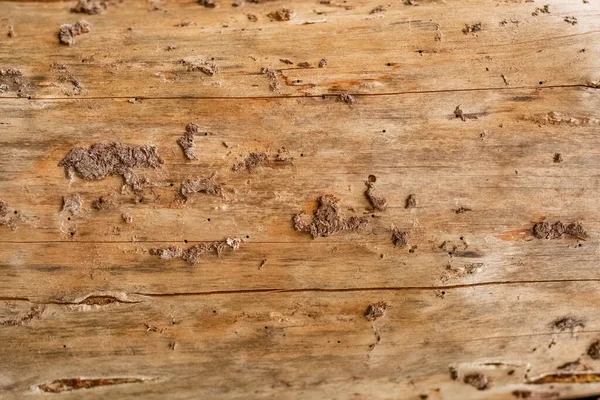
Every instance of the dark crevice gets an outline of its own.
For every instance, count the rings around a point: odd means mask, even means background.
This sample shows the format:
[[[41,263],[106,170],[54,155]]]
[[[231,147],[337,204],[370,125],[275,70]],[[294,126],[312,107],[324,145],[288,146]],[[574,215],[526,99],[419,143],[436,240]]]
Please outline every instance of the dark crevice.
[[[134,98],[142,101],[153,100],[252,100],[285,99],[312,98],[318,98],[322,99],[323,96],[334,98],[339,98],[339,93],[333,94],[303,95],[252,96],[191,96],[187,95],[179,96],[90,96],[86,97],[78,96],[77,100],[116,100],[120,99],[127,100]],[[347,93],[353,96],[361,97],[409,95],[447,93],[482,91],[511,90],[538,90],[560,88],[589,88],[589,84],[583,83],[581,84],[547,85],[542,88],[538,86],[522,86],[500,87],[474,88],[466,89],[462,88],[456,89],[423,90],[417,91],[404,91],[380,93]],[[33,97],[28,100],[52,101],[73,100],[73,97],[43,97],[35,98]],[[5,99],[24,99],[16,96],[2,96],[0,100]]]
[[[366,287],[344,288],[303,288],[293,289],[271,288],[236,290],[229,290],[196,292],[155,293],[136,292],[132,294],[137,295],[153,297],[168,297],[191,296],[203,296],[229,294],[262,293],[291,293],[314,292],[334,292],[332,293],[353,292],[388,291],[419,291],[458,289],[485,286],[512,285],[537,284],[580,282],[600,282],[600,279],[585,279],[561,280],[558,279],[554,280],[533,280],[511,281],[502,281],[484,282],[469,284],[446,285],[434,286],[416,286],[394,287]]]
[[[580,373],[557,373],[547,374],[531,380],[527,383],[534,384],[549,384],[553,383],[564,384],[579,384],[596,383],[600,383],[600,373],[588,372],[584,372]]]
[[[60,393],[83,389],[91,389],[97,387],[110,386],[115,385],[135,383],[142,383],[147,381],[150,379],[142,378],[68,378],[64,379],[58,379],[46,384],[37,385],[41,391],[49,393]]]

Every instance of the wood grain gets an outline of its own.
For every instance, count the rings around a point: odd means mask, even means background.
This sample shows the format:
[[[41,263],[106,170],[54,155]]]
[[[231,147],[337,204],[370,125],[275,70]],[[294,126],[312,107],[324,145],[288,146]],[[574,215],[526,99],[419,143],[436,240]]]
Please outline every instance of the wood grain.
[[[358,398],[390,397],[389,392],[424,394],[446,398],[501,398],[505,390],[553,391],[526,382],[556,370],[565,361],[573,361],[586,352],[588,343],[598,335],[594,304],[598,299],[598,283],[553,283],[448,289],[443,300],[429,290],[381,291],[319,294],[313,293],[220,294],[204,296],[137,297],[134,303],[112,303],[105,305],[45,304],[37,317],[20,326],[4,327],[5,339],[2,355],[11,359],[12,370],[4,372],[5,385],[13,390],[47,383],[59,377],[80,377],[85,369],[88,375],[112,377],[135,377],[146,382],[102,387],[87,391],[84,395],[94,398],[142,395],[149,398],[202,396],[235,398],[254,397],[336,397],[349,392]],[[473,370],[485,372],[495,383],[490,391],[479,391],[468,385],[450,380],[449,367],[456,367],[462,375]],[[553,316],[536,310],[552,309],[558,315],[572,312],[576,306],[576,316],[586,322],[585,332],[559,331],[551,327]],[[363,317],[365,301],[387,301],[390,306],[384,318],[371,323]],[[14,317],[29,312],[29,305],[10,301],[3,309],[3,315]],[[563,396],[590,389],[573,385],[562,388]],[[506,309],[511,304],[511,317],[495,311]],[[64,392],[61,397],[78,398],[81,394]],[[22,334],[30,337],[26,345],[18,339]],[[25,391],[26,398],[40,396]]]
[[[232,7],[226,1],[214,9],[206,9],[191,1],[157,3],[160,9],[154,12],[151,2],[137,1],[110,6],[104,14],[87,16],[69,13],[71,2],[43,3],[33,7],[26,3],[5,3],[4,22],[14,26],[17,37],[5,43],[0,50],[0,65],[21,68],[33,81],[32,97],[65,97],[73,94],[69,85],[57,81],[50,66],[56,62],[66,66],[83,87],[82,97],[225,97],[298,96],[345,92],[362,93],[387,93],[456,90],[508,87],[501,76],[506,75],[510,87],[585,85],[598,79],[597,43],[600,35],[596,19],[599,11],[597,4],[551,2],[550,14],[530,15],[540,4],[507,2],[483,8],[478,1],[448,2],[423,1],[417,6],[408,6],[397,0],[383,13],[369,14],[376,5],[371,1],[353,1],[351,11],[310,1],[298,1],[293,4],[294,17],[287,22],[270,21],[266,14],[285,6],[285,2],[275,1]],[[92,23],[92,32],[75,38],[75,46],[58,46],[58,26],[82,18]],[[187,72],[182,60],[214,60],[222,72],[211,77],[199,72]],[[261,67],[280,70],[281,91],[271,92],[267,77],[260,73]],[[462,33],[465,24],[480,23],[484,29],[473,34]],[[564,22],[565,15],[578,18],[576,26]],[[306,69],[296,67],[299,62],[309,62],[313,67]],[[329,60],[325,68],[316,67],[322,58]],[[257,15],[258,22],[249,22],[247,14]],[[290,59],[294,65],[283,64],[279,59]],[[323,19],[325,23],[305,24]],[[440,31],[442,41],[434,40]]]
[[[600,364],[587,351],[600,336],[595,316],[598,302],[600,99],[596,83],[600,78],[599,3],[548,1],[550,13],[531,14],[543,4],[527,2],[389,2],[380,13],[375,2],[266,1],[238,6],[221,0],[213,10],[191,1],[137,2],[112,3],[99,15],[72,14],[72,2],[0,2],[0,33],[13,26],[16,37],[0,37],[0,69],[15,68],[23,73],[24,90],[0,89],[0,198],[8,207],[0,237],[0,398],[99,398],[503,399],[570,399],[600,394]],[[59,163],[71,149],[106,142],[156,146],[165,163],[159,169],[134,171],[151,183],[141,191],[126,187],[121,176],[89,181],[67,175]],[[293,215],[316,210],[319,195],[338,196],[342,213],[367,219],[364,229],[316,238],[294,230]],[[158,257],[151,249],[222,241],[234,237],[244,239],[238,251],[204,255],[197,265]],[[539,221],[581,222],[588,236],[545,240],[534,237],[532,227]],[[185,200],[179,190],[185,179],[211,176],[224,189],[221,196],[198,193]],[[60,24],[88,19],[93,31],[76,37],[72,47],[57,43]],[[187,160],[177,142],[190,122],[208,134],[195,136],[197,160]],[[264,152],[270,161],[250,172],[233,168],[251,152]],[[374,211],[364,194],[369,178],[389,205],[385,211]],[[62,211],[62,197],[79,193],[84,203],[79,214]],[[220,67],[215,76],[188,70],[187,64],[207,61]],[[364,315],[369,304],[385,303],[385,316],[370,322]],[[270,21],[268,13],[286,6],[295,11],[291,21]],[[408,246],[394,248],[392,230],[407,232]],[[91,204],[103,195],[114,203],[110,209],[96,210]],[[463,27],[481,22],[481,31],[463,33]],[[479,390],[470,383],[469,376],[488,382]],[[272,70],[280,86],[274,89],[265,68]],[[406,209],[406,198],[414,193],[417,207]],[[342,101],[340,93],[351,94],[352,104]],[[467,118],[455,115],[457,105]]]

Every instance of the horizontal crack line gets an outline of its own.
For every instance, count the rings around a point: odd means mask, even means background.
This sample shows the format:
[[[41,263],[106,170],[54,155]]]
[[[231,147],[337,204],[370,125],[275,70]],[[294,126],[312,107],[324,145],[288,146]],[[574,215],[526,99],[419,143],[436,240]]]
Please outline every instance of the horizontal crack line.
[[[222,290],[198,292],[148,293],[150,292],[138,292],[126,293],[129,296],[162,297],[189,297],[223,295],[252,294],[301,293],[312,293],[317,292],[328,293],[394,291],[423,291],[461,289],[492,286],[519,285],[528,285],[560,283],[590,282],[600,282],[600,279],[560,279],[538,280],[494,281],[464,284],[428,286],[374,287],[336,288],[301,288],[293,289],[271,288],[229,290]],[[26,301],[37,304],[77,305],[84,304],[87,298],[77,302],[53,301],[37,301],[33,300],[28,297],[16,296],[2,296],[0,301]],[[142,301],[128,301],[120,300],[115,298],[115,302],[126,304],[131,304],[142,303]],[[98,295],[95,297],[115,297],[108,295]]]
[[[0,241],[0,244],[25,245],[36,245],[53,244],[76,245],[88,244],[105,245],[121,245],[125,244],[134,245],[179,245],[183,247],[201,243],[210,244],[224,239],[211,240],[188,240],[186,244],[183,239],[138,241],[96,241],[92,240],[88,241],[49,240],[29,241]],[[244,243],[244,246],[267,245],[295,246],[299,245],[324,246],[356,245],[356,242],[350,241],[319,241],[308,239],[307,240],[289,241],[249,241]],[[527,254],[527,257],[553,257],[559,254],[573,254],[568,251],[556,251],[555,253],[549,254]],[[361,239],[360,245],[377,245],[382,244],[381,240],[374,239],[373,241]],[[562,243],[578,244],[577,240],[563,239]],[[579,248],[577,255],[582,256],[587,255],[592,256],[592,253],[585,253]],[[529,234],[530,229],[518,228],[514,230]],[[443,251],[433,251],[426,254],[447,254]],[[452,226],[458,227],[466,226],[466,223],[457,223]],[[480,257],[461,257],[464,258],[485,258],[485,254]],[[309,261],[318,259],[312,258],[310,259],[304,258],[302,260]],[[521,241],[531,241],[524,237]],[[470,225],[473,226],[488,226],[486,225]],[[596,221],[588,222],[593,224],[597,223]],[[499,236],[502,232],[493,234]],[[460,257],[459,252],[455,257]],[[530,234],[528,238],[534,238]],[[579,240],[585,241],[584,238]],[[233,237],[237,235],[229,235]]]
[[[71,97],[42,97],[38,98],[32,97],[28,98],[15,96],[8,96],[0,97],[0,100],[7,99],[21,99],[35,101],[90,100],[105,100],[130,99],[135,98],[139,100],[258,100],[281,99],[315,98],[330,97],[338,97],[340,93],[332,93],[309,95],[289,95],[267,96],[189,96],[185,95],[181,96],[143,96],[139,95],[121,96],[91,96],[87,97],[79,96],[77,98]],[[520,90],[568,88],[593,88],[586,84],[566,84],[564,85],[532,86],[498,87],[476,88],[441,89],[437,90],[405,91],[378,93],[346,93],[354,96],[361,97],[408,95],[449,93],[481,91],[491,91],[502,90],[500,91]]]
[[[187,239],[183,238],[169,238],[149,240],[58,240],[0,240],[0,244],[67,244],[71,245],[84,244],[96,244],[100,245],[121,244],[139,245],[150,244],[178,244],[182,246],[204,243],[212,243],[223,239],[222,237],[202,240],[193,240]],[[281,240],[277,241],[271,240],[256,240],[248,239],[244,242],[244,246],[263,245],[351,245],[356,245],[356,241],[350,240],[324,240],[312,239],[311,236],[298,234],[306,239],[304,240]],[[469,221],[458,221],[447,224],[448,228],[473,227],[479,227],[491,229],[499,225],[488,223],[469,223]],[[381,237],[391,233],[391,229],[383,234],[379,234],[373,233],[369,235],[371,239],[360,238],[360,244],[382,244]],[[529,238],[533,238],[531,226],[516,226],[510,231],[520,231],[524,234],[527,233]],[[573,239],[560,239],[554,243],[576,244],[579,242]],[[467,211],[464,213],[492,212],[496,210],[485,209],[479,210]],[[503,234],[503,231],[483,232],[494,236]],[[232,237],[237,236],[244,237],[245,231],[227,235]],[[597,225],[600,221],[594,220],[585,221],[590,225]],[[358,215],[367,216],[373,213],[356,214]],[[548,243],[548,240],[541,240],[542,243]],[[528,256],[541,256],[534,254],[528,254]],[[457,213],[449,209],[448,213]]]
[[[429,344],[441,344],[458,343],[462,343],[493,340],[500,339],[507,339],[520,338],[533,337],[556,336],[572,336],[574,332],[569,330],[570,331],[557,331],[537,333],[531,333],[511,335],[505,335],[485,337],[457,340],[429,341]],[[576,330],[577,334],[594,334],[600,332],[600,330],[585,330]]]
[[[89,296],[78,301],[69,301],[53,300],[35,301],[28,297],[18,297],[4,296],[0,297],[0,301],[24,301],[29,302],[33,304],[46,305],[52,305],[50,304],[59,305],[102,305],[102,302],[96,303],[95,304],[94,300],[99,299],[106,299],[106,304],[112,303],[129,304],[135,304],[142,303],[142,301],[136,301],[122,300],[114,296],[107,294],[100,295],[95,295]]]
[[[229,290],[198,292],[151,293],[141,292],[131,293],[135,295],[153,297],[169,297],[202,296],[237,294],[280,293],[326,292],[334,293],[353,292],[397,291],[420,291],[441,290],[458,289],[487,286],[514,285],[537,284],[560,283],[583,282],[600,282],[600,279],[555,279],[551,280],[532,280],[510,281],[495,281],[466,284],[431,286],[380,287],[333,288],[309,288],[287,289],[270,288],[258,289],[236,290]]]

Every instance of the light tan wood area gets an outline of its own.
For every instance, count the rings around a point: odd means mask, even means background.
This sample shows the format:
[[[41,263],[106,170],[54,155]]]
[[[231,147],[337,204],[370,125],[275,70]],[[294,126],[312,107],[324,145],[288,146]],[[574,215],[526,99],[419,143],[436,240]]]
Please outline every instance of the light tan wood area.
[[[99,14],[72,13],[75,2],[0,2],[0,399],[120,399],[137,397],[153,399],[571,399],[600,397],[600,240],[600,3],[596,1],[392,1],[384,4],[369,0],[155,1],[89,1]],[[59,43],[60,25],[84,20],[91,25],[89,32],[73,36],[71,46]],[[300,230],[305,220],[317,235]],[[364,193],[372,185],[373,203]]]

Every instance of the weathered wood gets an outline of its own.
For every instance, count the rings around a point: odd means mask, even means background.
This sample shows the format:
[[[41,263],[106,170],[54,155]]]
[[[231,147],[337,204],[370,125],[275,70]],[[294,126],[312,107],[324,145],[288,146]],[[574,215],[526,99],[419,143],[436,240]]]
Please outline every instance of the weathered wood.
[[[85,393],[90,398],[142,394],[151,398],[188,398],[201,396],[234,398],[259,397],[338,397],[342,393],[354,393],[363,398],[390,398],[390,391],[402,398],[408,393],[437,395],[442,398],[507,398],[506,391],[519,390],[554,392],[548,386],[527,383],[584,354],[599,332],[595,316],[599,285],[595,283],[542,283],[448,289],[443,300],[431,290],[378,291],[341,293],[277,293],[150,297],[138,296],[125,303],[116,302],[103,305],[46,304],[37,306],[35,317],[16,326],[3,326],[4,345],[0,351],[4,360],[10,360],[11,369],[3,372],[4,385],[27,398],[36,396],[27,390],[60,377],[100,376],[148,379],[144,382],[98,388]],[[486,374],[492,383],[490,391],[479,391],[469,385],[450,379],[450,367],[455,367],[460,377],[474,370]],[[390,304],[384,318],[370,323],[364,317],[365,301],[384,301]],[[2,311],[2,322],[31,313],[31,303],[7,302]],[[562,331],[552,326],[555,317],[574,311],[575,315],[586,326]],[[561,389],[564,395],[590,389],[571,385]],[[509,303],[513,312],[509,315],[497,311],[506,310]],[[82,394],[74,392],[61,397],[76,398]]]
[[[226,1],[213,10],[205,8],[192,1],[164,3],[138,1],[112,5],[101,15],[69,14],[72,3],[63,2],[40,4],[33,8],[30,4],[4,3],[4,27],[12,24],[18,36],[0,46],[0,65],[21,69],[33,82],[31,95],[37,97],[65,97],[74,95],[70,82],[61,82],[50,64],[61,63],[83,87],[80,97],[233,97],[291,95],[319,95],[333,92],[384,93],[569,85],[584,85],[599,79],[600,60],[597,56],[597,44],[600,38],[596,17],[599,10],[597,4],[551,2],[550,13],[533,16],[537,3],[504,2],[485,7],[478,1],[447,2],[424,1],[413,7],[396,0],[386,12],[370,14],[375,4],[371,1],[353,1],[351,10],[323,5],[315,1],[297,1],[290,5],[278,0],[233,7]],[[58,46],[58,26],[84,18],[92,24],[92,32],[75,38],[75,46]],[[180,60],[214,60],[221,70],[216,76],[208,76],[199,71],[189,72]],[[289,22],[270,21],[266,14],[288,5],[296,13]],[[261,68],[279,69],[280,90],[270,91],[268,78],[260,72]],[[464,25],[480,23],[482,31],[463,34]],[[576,26],[563,21],[565,16],[577,17]],[[322,57],[328,60],[326,68],[317,68]],[[257,15],[258,22],[249,22],[247,14]],[[299,62],[309,62],[312,68],[297,67]],[[292,60],[292,65],[284,64],[280,59]],[[158,3],[160,11],[150,11]]]
[[[589,348],[600,336],[595,317],[598,300],[600,98],[596,87],[600,76],[598,3],[549,1],[549,13],[531,14],[544,4],[525,2],[393,2],[376,13],[377,2],[266,1],[235,6],[219,0],[214,10],[192,1],[111,3],[101,15],[70,14],[71,2],[0,2],[0,33],[13,26],[15,37],[0,37],[0,69],[15,68],[23,73],[22,83],[0,90],[0,199],[7,204],[0,236],[0,398],[36,398],[57,391],[56,398],[245,398],[467,399],[564,398],[600,394],[600,366]],[[151,185],[135,191],[119,175],[100,180],[69,179],[59,164],[72,149],[109,141],[138,146],[154,144],[165,163],[159,168],[133,171]],[[294,215],[303,211],[311,215],[323,194],[338,196],[343,215],[365,218],[366,227],[313,239],[309,233],[294,230]],[[203,254],[197,264],[159,257],[152,249],[220,242],[229,238],[242,238],[239,250]],[[580,222],[587,234],[548,240],[534,237],[533,225],[541,221]],[[214,195],[198,193],[184,199],[179,188],[186,179],[212,177],[222,188]],[[92,32],[75,37],[73,47],[58,45],[59,25],[88,19]],[[178,142],[190,122],[198,125],[194,160],[187,159]],[[252,152],[265,153],[267,161],[251,171],[235,166]],[[365,193],[369,179],[386,202],[386,210],[374,210]],[[76,194],[83,200],[81,212],[61,211],[64,196]],[[287,5],[295,11],[291,21],[270,21],[267,14]],[[382,318],[365,318],[368,305],[381,303],[386,309]],[[213,77],[196,69],[204,59],[220,68]],[[108,209],[94,210],[92,203],[104,195],[112,204]],[[394,248],[394,229],[404,233],[408,245]],[[463,28],[482,22],[482,29],[463,33]],[[416,196],[416,206],[407,208],[407,197]]]
[[[458,237],[481,230],[498,236],[508,231],[527,230],[541,218],[585,219],[587,225],[596,223],[597,192],[593,186],[598,169],[580,149],[598,147],[599,101],[593,89],[538,89],[512,91],[363,97],[352,107],[332,100],[314,99],[226,100],[148,100],[136,105],[117,100],[94,100],[92,111],[86,102],[7,100],[0,103],[3,111],[2,160],[5,178],[0,184],[4,200],[30,217],[15,232],[1,230],[2,241],[61,241],[69,227],[77,228],[74,240],[129,241],[135,236],[142,241],[220,240],[209,226],[226,235],[249,235],[254,242],[308,241],[308,236],[290,230],[293,214],[312,207],[318,195],[331,192],[342,198],[342,206],[361,216],[373,214],[363,192],[369,174],[377,175],[377,190],[389,200],[390,208],[372,219],[370,231],[384,236],[377,240],[387,244],[387,231],[392,225],[427,232],[436,227]],[[120,196],[121,177],[95,181],[69,180],[58,165],[71,148],[108,140],[132,144],[154,143],[165,160],[163,168],[146,173],[157,186],[140,193]],[[184,204],[178,193],[182,181],[195,176],[207,177],[216,172],[216,180],[231,190],[222,197],[198,194]],[[251,151],[265,151],[273,156],[281,146],[289,150],[293,163],[261,167],[251,173],[231,170],[233,165]],[[199,160],[187,162],[176,141],[189,121],[199,122],[211,135],[196,137]],[[81,193],[86,211],[76,217],[60,212],[63,195]],[[91,211],[91,202],[102,195],[114,195],[121,206],[109,211]],[[477,120],[461,121],[451,112],[457,104],[479,116]],[[405,198],[413,192],[420,198],[417,209],[405,209]],[[120,217],[123,212],[132,213],[136,223],[124,227]],[[112,225],[123,226],[122,235],[106,235]],[[119,111],[124,107],[133,114],[122,120]],[[566,162],[554,163],[554,153],[561,153]],[[455,214],[461,206],[472,209],[464,214]],[[549,123],[548,118],[560,119],[564,123]],[[98,223],[107,229],[98,232]]]

